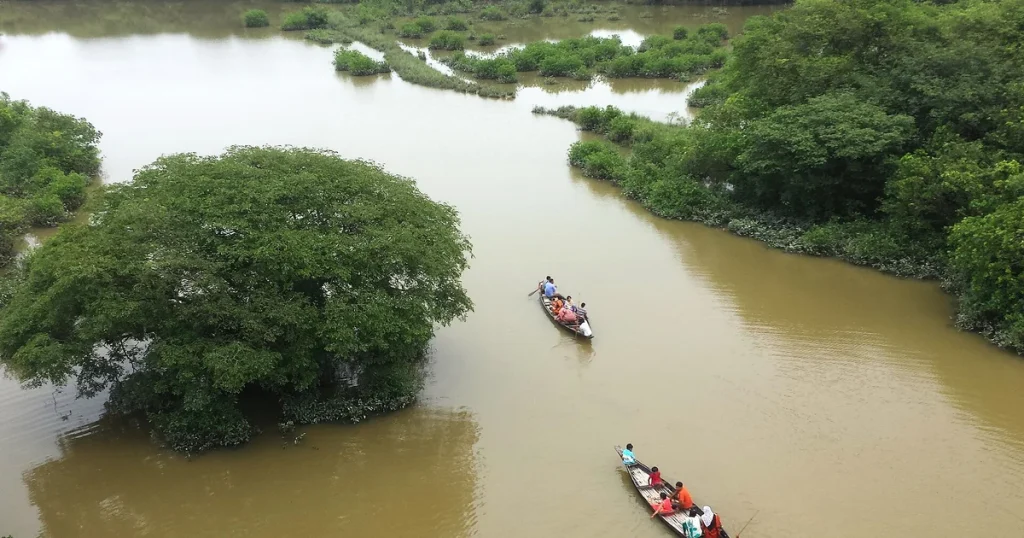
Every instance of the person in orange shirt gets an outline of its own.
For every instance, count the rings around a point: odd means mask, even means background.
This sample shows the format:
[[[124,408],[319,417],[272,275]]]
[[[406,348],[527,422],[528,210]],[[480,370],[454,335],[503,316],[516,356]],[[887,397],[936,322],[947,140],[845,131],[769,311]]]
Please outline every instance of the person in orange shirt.
[[[693,502],[691,494],[685,487],[682,482],[676,482],[674,491],[671,497],[673,499],[677,502],[681,510],[690,510],[693,506]]]
[[[557,316],[564,304],[560,298],[556,297],[551,301],[551,310],[553,314]]]

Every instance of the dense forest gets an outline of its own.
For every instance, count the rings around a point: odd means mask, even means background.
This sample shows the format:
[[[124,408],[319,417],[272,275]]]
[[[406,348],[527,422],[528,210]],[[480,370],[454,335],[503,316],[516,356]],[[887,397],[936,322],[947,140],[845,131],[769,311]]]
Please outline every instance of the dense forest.
[[[610,109],[551,110],[632,149],[627,157],[600,142],[579,143],[570,149],[570,161],[592,177],[609,179],[661,216],[702,221],[797,252],[839,257],[903,275],[941,278],[959,299],[958,326],[983,333],[999,344],[1024,352],[1024,117],[1024,0],[964,0],[953,3],[916,2],[909,0],[802,0],[790,9],[748,21],[727,62],[693,98],[705,108],[690,126],[657,124]]]

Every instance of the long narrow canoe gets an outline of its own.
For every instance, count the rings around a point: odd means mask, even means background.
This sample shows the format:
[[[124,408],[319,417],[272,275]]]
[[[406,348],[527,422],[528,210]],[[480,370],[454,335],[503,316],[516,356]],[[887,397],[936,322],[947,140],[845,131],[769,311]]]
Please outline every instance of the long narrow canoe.
[[[671,495],[673,488],[668,484],[675,484],[664,477],[661,486],[652,487],[648,485],[651,471],[649,467],[636,459],[634,464],[624,464],[633,484],[641,498],[650,506],[661,502],[660,493],[665,492]],[[680,512],[674,512],[667,515],[659,515],[658,518],[670,528],[677,536],[688,536],[684,528],[684,524],[687,520],[688,513]],[[616,445],[615,449],[621,461],[622,453],[622,448]]]
[[[581,338],[592,339],[594,335],[590,325],[589,320],[583,322],[579,324],[569,323],[564,323],[558,320],[556,316],[551,309],[551,300],[543,295],[543,293],[539,293],[540,303],[546,314],[555,324]]]

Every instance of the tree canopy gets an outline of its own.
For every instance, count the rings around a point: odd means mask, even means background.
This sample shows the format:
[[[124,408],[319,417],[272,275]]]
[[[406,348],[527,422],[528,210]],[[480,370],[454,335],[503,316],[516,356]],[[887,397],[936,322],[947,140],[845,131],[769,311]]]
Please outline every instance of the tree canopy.
[[[89,224],[69,225],[27,257],[15,288],[0,311],[0,360],[24,381],[64,383],[73,377],[85,396],[112,388],[110,406],[115,412],[144,412],[170,445],[183,451],[238,444],[247,440],[253,431],[240,406],[245,390],[271,396],[306,421],[353,417],[406,404],[418,388],[417,370],[436,324],[446,324],[468,312],[472,305],[459,281],[471,248],[453,207],[431,201],[410,180],[390,175],[372,163],[344,160],[324,150],[237,147],[216,158],[185,154],[163,157],[137,173],[132,183],[107,187]],[[344,412],[330,417],[297,408],[295,402],[322,406],[325,386],[342,399]]]
[[[51,226],[64,220],[84,202],[86,187],[99,170],[98,143],[100,134],[88,121],[42,107],[33,107],[25,101],[14,101],[5,93],[0,93],[0,266],[7,264],[13,256],[15,243],[28,226]]]
[[[633,149],[629,157],[587,145],[569,153],[588,174],[613,180],[660,215],[705,221],[794,251],[835,256],[906,275],[944,277],[960,295],[960,326],[984,330],[1000,343],[1024,352],[1024,337],[1019,316],[1024,309],[1024,268],[1008,256],[1016,255],[1010,243],[1020,240],[1019,202],[1024,192],[1020,171],[1024,153],[1024,0],[961,0],[953,3],[905,0],[798,0],[792,8],[748,20],[722,70],[712,74],[691,100],[705,108],[690,126],[659,124],[613,110],[590,109],[553,111]]]

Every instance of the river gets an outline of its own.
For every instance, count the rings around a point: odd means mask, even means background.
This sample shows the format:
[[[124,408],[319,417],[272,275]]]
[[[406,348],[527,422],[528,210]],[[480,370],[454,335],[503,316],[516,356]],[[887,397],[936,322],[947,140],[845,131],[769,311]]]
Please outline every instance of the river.
[[[685,116],[685,84],[627,81],[581,89],[527,87],[515,101],[495,101],[407,84],[396,77],[354,78],[331,70],[331,50],[274,31],[238,29],[239,3],[103,4],[88,2],[0,5],[0,88],[14,97],[86,117],[102,131],[104,181],[128,181],[133,170],[171,152],[216,153],[233,144],[282,144],[324,147],[381,163],[391,171],[414,178],[428,195],[458,207],[476,254],[463,280],[477,308],[468,318],[440,331],[433,344],[429,383],[418,406],[355,426],[316,425],[282,437],[272,425],[246,447],[189,458],[159,448],[136,424],[102,417],[102,399],[76,400],[72,389],[22,389],[11,379],[0,380],[0,535],[57,537],[396,536],[421,537],[665,537],[669,532],[649,519],[611,449],[632,441],[640,458],[685,481],[700,504],[712,504],[733,534],[757,512],[743,538],[899,536],[1024,535],[1024,362],[952,327],[950,300],[932,283],[902,280],[832,260],[785,254],[701,225],[657,219],[604,183],[582,178],[566,164],[566,148],[581,136],[570,122],[529,113],[534,105],[611,104],[662,119],[672,112]],[[706,8],[659,8],[653,21],[638,7],[624,11],[621,21],[580,26],[541,21],[508,32],[509,41],[564,37],[593,29],[644,33],[716,19]],[[589,308],[597,337],[590,344],[576,342],[551,325],[528,292],[547,273]],[[726,21],[735,29],[748,14],[764,10],[730,8]],[[581,225],[558,230],[566,211]],[[272,17],[295,6],[272,4]]]

